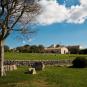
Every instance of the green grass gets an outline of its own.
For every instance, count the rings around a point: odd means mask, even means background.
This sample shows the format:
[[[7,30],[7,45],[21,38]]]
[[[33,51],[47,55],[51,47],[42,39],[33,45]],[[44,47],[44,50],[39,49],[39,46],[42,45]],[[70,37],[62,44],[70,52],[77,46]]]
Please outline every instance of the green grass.
[[[0,80],[0,87],[87,87],[87,68],[81,69],[70,68],[62,67],[58,67],[54,66],[56,67],[50,66],[52,67],[46,67],[44,71],[37,72],[37,74],[35,75],[25,74],[24,72],[29,68],[27,67],[21,67],[17,69],[19,70],[7,72],[7,76],[5,77],[1,77]],[[50,60],[65,59],[73,59],[78,56],[85,56],[87,59],[87,55],[77,55],[71,54],[73,55],[69,54],[62,55],[60,54],[46,54],[30,53],[5,53],[5,59],[18,60]]]
[[[46,67],[44,71],[40,71],[36,73],[38,74],[34,75],[27,74],[23,73],[27,70],[27,67],[23,68],[25,67],[20,67],[22,68],[17,69],[19,70],[7,72],[7,76],[5,77],[1,77],[0,80],[0,87],[87,87],[87,68],[81,69],[68,68],[62,67]]]
[[[87,55],[83,55],[75,54],[77,55],[73,54],[62,54],[64,55],[59,54],[55,54],[43,53],[44,54],[38,53],[14,53],[10,52],[12,53],[8,52],[10,53],[5,53],[5,59],[8,59],[17,60],[15,59],[20,60],[52,60],[65,59],[73,59],[78,56],[83,56],[87,57]]]

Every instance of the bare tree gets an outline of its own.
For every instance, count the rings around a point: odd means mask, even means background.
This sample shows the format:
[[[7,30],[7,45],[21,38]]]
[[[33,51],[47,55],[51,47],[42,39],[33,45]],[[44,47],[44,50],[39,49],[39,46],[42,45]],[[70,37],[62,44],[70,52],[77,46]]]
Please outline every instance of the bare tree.
[[[27,35],[25,34],[30,34],[34,32],[30,30],[32,29],[29,29],[29,25],[33,20],[33,19],[40,11],[40,6],[39,4],[34,1],[36,0],[0,0],[0,76],[4,76],[5,72],[4,71],[4,40],[13,32],[18,32],[20,36],[21,34],[25,36]],[[17,30],[17,27],[15,26],[20,25],[20,28],[19,26]]]

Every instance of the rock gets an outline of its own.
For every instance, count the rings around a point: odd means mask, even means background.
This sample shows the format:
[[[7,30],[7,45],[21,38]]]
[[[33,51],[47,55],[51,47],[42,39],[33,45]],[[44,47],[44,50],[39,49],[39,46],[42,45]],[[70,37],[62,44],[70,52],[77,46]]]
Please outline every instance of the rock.
[[[34,68],[36,69],[34,70],[44,70],[45,66],[42,62],[35,62],[32,66]]]
[[[9,71],[10,69],[9,65],[4,65],[4,69],[5,71]]]
[[[14,70],[12,65],[9,65],[10,71],[13,71]]]
[[[13,70],[17,70],[17,66],[15,64],[11,66],[13,67]]]
[[[4,70],[6,71],[10,71],[17,70],[17,66],[15,65],[4,65]]]
[[[7,70],[7,68],[5,64],[4,69],[6,72]]]
[[[36,72],[35,68],[29,68],[29,74],[36,74]]]

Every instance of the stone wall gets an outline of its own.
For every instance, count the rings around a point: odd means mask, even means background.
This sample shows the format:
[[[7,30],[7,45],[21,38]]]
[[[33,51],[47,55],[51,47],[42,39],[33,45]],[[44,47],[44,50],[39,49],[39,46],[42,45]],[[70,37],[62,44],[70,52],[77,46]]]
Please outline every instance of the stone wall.
[[[60,65],[58,66],[63,65],[71,65],[73,60],[5,60],[4,63],[6,65],[10,65],[14,64],[18,66],[31,66],[33,63],[38,62],[42,62],[46,65]]]

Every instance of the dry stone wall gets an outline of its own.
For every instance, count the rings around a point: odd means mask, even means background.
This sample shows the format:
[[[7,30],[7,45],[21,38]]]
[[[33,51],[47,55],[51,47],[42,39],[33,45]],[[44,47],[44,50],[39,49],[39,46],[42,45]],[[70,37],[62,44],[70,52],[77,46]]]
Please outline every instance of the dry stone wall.
[[[65,65],[71,65],[73,60],[5,60],[4,63],[6,65],[13,65],[14,64],[18,66],[31,66],[33,63],[38,62],[43,62],[43,64],[48,65],[60,65],[58,66],[62,65],[60,66]]]

